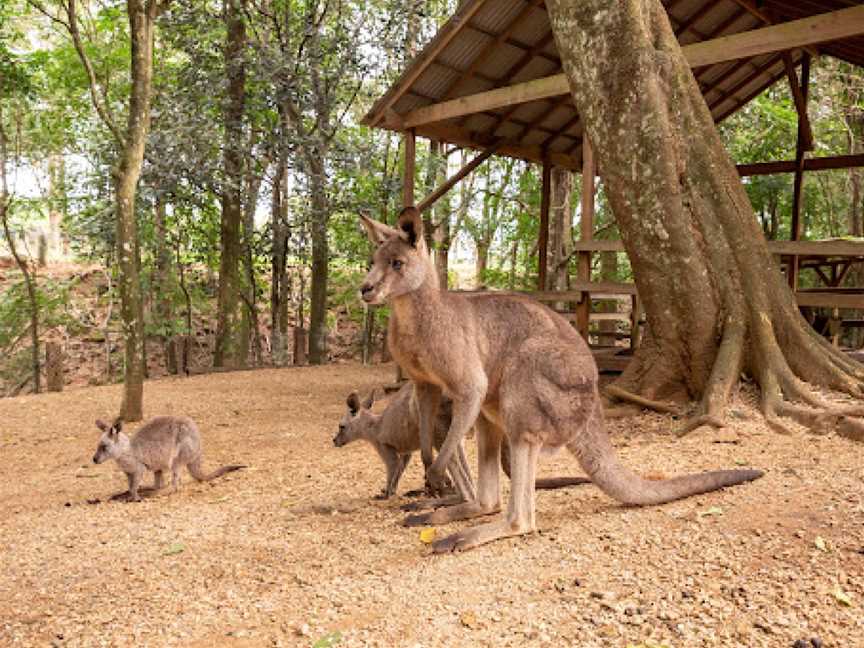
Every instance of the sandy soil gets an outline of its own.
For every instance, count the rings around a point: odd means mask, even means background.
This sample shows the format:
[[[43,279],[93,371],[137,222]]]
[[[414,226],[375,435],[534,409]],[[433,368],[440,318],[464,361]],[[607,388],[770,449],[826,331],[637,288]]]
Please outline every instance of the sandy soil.
[[[336,450],[331,443],[347,392],[390,381],[389,367],[366,368],[351,364],[159,380],[146,384],[147,414],[185,413],[200,421],[208,466],[239,460],[250,468],[205,485],[186,479],[180,492],[135,504],[105,503],[106,496],[125,488],[125,478],[113,464],[90,464],[98,434],[92,420],[116,411],[120,388],[111,386],[0,400],[0,645],[7,646],[527,646],[792,646],[797,640],[818,637],[824,646],[864,646],[864,474],[861,446],[836,437],[778,436],[761,425],[744,397],[736,406],[734,429],[697,433],[679,442],[669,434],[674,422],[657,414],[611,423],[615,442],[626,463],[641,473],[665,475],[739,465],[762,467],[768,475],[755,483],[659,507],[624,509],[591,485],[537,495],[539,533],[450,556],[430,556],[417,530],[400,527],[402,497],[386,502],[372,501],[384,482],[384,471],[370,448],[357,444]],[[564,452],[544,461],[542,474],[578,474],[577,462]],[[401,493],[422,483],[419,458],[402,479]]]

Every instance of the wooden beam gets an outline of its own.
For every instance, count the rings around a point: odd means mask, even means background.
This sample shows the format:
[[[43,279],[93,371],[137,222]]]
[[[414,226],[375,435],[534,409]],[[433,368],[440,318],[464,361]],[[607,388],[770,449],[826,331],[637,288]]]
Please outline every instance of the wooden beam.
[[[807,105],[807,99],[799,81],[795,68],[796,67],[789,52],[783,52],[783,59],[786,72],[798,117],[798,126],[802,141],[804,151],[812,151],[814,147],[813,134],[808,114]],[[809,69],[809,55],[806,55],[804,60],[807,61],[808,71]]]
[[[462,116],[570,93],[566,76],[559,74],[467,96],[419,108],[407,114],[404,118],[405,125],[409,127],[446,120]]]
[[[412,129],[404,132],[404,158],[403,181],[403,207],[415,206],[415,177],[416,155],[416,138],[414,130]]]
[[[582,149],[583,154],[580,225],[580,242],[591,242],[593,238],[595,203],[595,161],[593,149],[586,134],[583,138]],[[591,306],[590,294],[585,292],[576,310],[576,327],[587,343],[589,329]],[[586,250],[578,252],[577,269],[577,277],[580,282],[590,282],[591,258],[591,251]]]
[[[421,201],[417,208],[422,213],[431,206],[444,195],[457,183],[469,174],[487,159],[503,144],[503,139],[500,142],[487,149],[476,156],[451,177],[446,179],[443,183],[430,194]]]
[[[798,305],[802,306],[835,308],[833,307],[856,309],[864,309],[864,295],[860,294],[841,294],[830,292],[820,292],[800,291],[795,293],[795,297]]]
[[[847,155],[813,158],[806,158],[803,163],[804,171],[812,171],[864,167],[864,154],[852,154]],[[797,166],[796,160],[777,161],[736,165],[740,176],[747,176],[764,175],[794,172]]]
[[[551,187],[551,164],[548,160],[543,162],[542,173],[542,181],[540,215],[540,225],[538,237],[538,290],[546,290],[549,228],[550,195]]]
[[[793,187],[792,219],[790,237],[794,241],[800,240],[801,234],[800,215],[803,185],[804,161],[806,142],[804,126],[799,114],[799,118],[797,126],[796,159],[796,166]],[[802,112],[806,115],[809,86],[810,55],[806,52],[802,61],[801,80]],[[787,266],[787,279],[790,286],[793,290],[797,290],[799,274],[799,258],[793,254]]]
[[[822,257],[864,257],[864,240],[831,240],[827,241],[766,241],[770,253],[778,255],[792,255]],[[574,241],[571,248],[575,252],[587,251],[596,252],[625,252],[622,240],[594,240],[592,241]]]
[[[856,6],[845,9],[684,46],[682,50],[691,66],[698,67],[716,63],[795,49],[806,45],[864,34],[864,6]],[[496,109],[569,93],[568,81],[564,73],[541,78],[422,107],[408,113],[404,118],[404,125],[408,127],[451,119],[479,112]]]
[[[526,145],[514,143],[508,140],[497,149],[500,154],[542,164],[544,159],[548,159],[552,164],[573,170],[579,170],[581,166],[581,160],[561,152],[547,151],[536,145]],[[495,139],[483,134],[444,124],[430,124],[417,128],[418,135],[443,140],[453,144],[483,150],[495,143]]]

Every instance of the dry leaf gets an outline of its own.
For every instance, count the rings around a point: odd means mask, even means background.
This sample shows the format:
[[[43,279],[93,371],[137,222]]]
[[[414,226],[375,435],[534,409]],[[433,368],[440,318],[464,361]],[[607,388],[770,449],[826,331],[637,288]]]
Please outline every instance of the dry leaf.
[[[185,546],[183,543],[175,542],[168,547],[163,553],[165,556],[178,554],[183,552],[185,550]]]
[[[419,538],[423,543],[428,544],[432,543],[436,537],[437,531],[435,527],[428,527],[421,530],[419,534]]]
[[[718,516],[723,514],[722,508],[714,506],[704,511],[697,512],[698,517],[714,516]]]
[[[824,552],[828,552],[829,550],[825,541],[821,536],[817,536],[814,541],[816,548]]]
[[[479,628],[479,623],[477,617],[475,613],[471,611],[464,611],[460,616],[460,621],[463,626],[473,629]]]
[[[850,607],[852,603],[850,596],[838,587],[832,593],[833,597],[843,606]]]

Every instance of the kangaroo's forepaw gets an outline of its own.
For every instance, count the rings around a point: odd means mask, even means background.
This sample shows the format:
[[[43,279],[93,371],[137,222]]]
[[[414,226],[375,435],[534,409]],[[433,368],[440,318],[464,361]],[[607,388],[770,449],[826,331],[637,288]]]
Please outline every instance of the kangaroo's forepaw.
[[[403,522],[403,526],[410,527],[425,526],[430,524],[430,513],[425,513],[419,514],[410,515],[405,518]]]
[[[425,494],[425,490],[423,489],[416,489],[405,492],[403,496],[406,497],[419,497]]]
[[[424,501],[416,501],[400,505],[400,510],[408,512],[413,511],[421,510],[425,508]]]
[[[391,495],[385,491],[383,491],[373,496],[373,499],[378,501],[390,499]]]

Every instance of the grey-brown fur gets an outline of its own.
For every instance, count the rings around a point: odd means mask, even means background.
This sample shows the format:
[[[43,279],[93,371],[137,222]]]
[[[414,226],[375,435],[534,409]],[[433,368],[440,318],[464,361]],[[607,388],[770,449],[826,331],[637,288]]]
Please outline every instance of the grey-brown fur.
[[[564,318],[528,298],[490,294],[467,296],[441,290],[424,242],[420,213],[409,207],[400,216],[398,229],[361,216],[370,238],[377,246],[372,266],[360,291],[367,304],[391,303],[388,339],[392,355],[416,386],[421,414],[421,449],[427,469],[427,479],[434,487],[441,483],[444,468],[472,425],[477,429],[479,474],[477,500],[409,518],[409,524],[443,523],[482,516],[500,510],[499,459],[504,436],[510,441],[512,490],[508,509],[502,520],[473,527],[434,543],[434,550],[439,552],[470,548],[503,537],[527,533],[536,529],[534,491],[537,459],[542,448],[568,447],[593,482],[612,497],[632,505],[657,504],[756,479],[763,473],[753,470],[715,471],[663,481],[646,481],[625,468],[619,461],[604,429],[596,363],[583,339]],[[451,428],[437,458],[432,460],[431,427],[442,393],[454,401]]]
[[[140,484],[145,471],[152,471],[154,475],[154,490],[163,488],[163,475],[170,471],[172,478],[172,487],[175,492],[179,487],[181,470],[185,467],[197,481],[209,481],[229,472],[246,467],[235,464],[224,466],[209,473],[204,472],[202,464],[202,453],[200,433],[195,423],[189,417],[160,416],[152,419],[143,425],[131,439],[122,432],[121,418],[109,425],[100,420],[96,420],[96,425],[102,432],[93,461],[96,465],[113,458],[127,477],[129,486],[128,498],[133,501],[140,501]]]
[[[362,404],[354,392],[347,399],[348,410],[341,420],[338,433],[333,440],[335,446],[340,447],[360,439],[367,441],[378,453],[385,465],[387,473],[385,487],[379,497],[386,499],[395,494],[400,478],[413,453],[420,448],[420,430],[419,413],[413,383],[407,381],[397,392],[388,398],[385,409],[379,414],[372,413],[371,409],[374,399],[374,391]],[[435,449],[440,449],[445,440],[450,426],[452,405],[449,399],[442,399],[433,429],[433,442]],[[536,489],[552,489],[591,482],[583,477],[556,477],[536,479]],[[506,475],[510,477],[509,446],[502,443],[501,465]],[[467,473],[474,493],[473,481],[463,452],[457,450],[457,460]]]
[[[405,468],[410,461],[412,454],[419,449],[419,412],[412,384],[408,383],[387,399],[387,407],[379,415],[370,411],[374,401],[374,391],[362,404],[355,391],[347,399],[348,410],[339,423],[339,431],[333,440],[335,446],[340,447],[357,440],[365,440],[376,450],[385,465],[387,474],[385,485],[379,497],[385,499],[394,495]],[[459,494],[458,498],[449,502],[467,501],[477,497],[464,449],[460,444],[448,469],[451,479]],[[449,425],[449,417],[446,408],[441,408],[435,425],[436,433],[436,449],[444,442]]]

